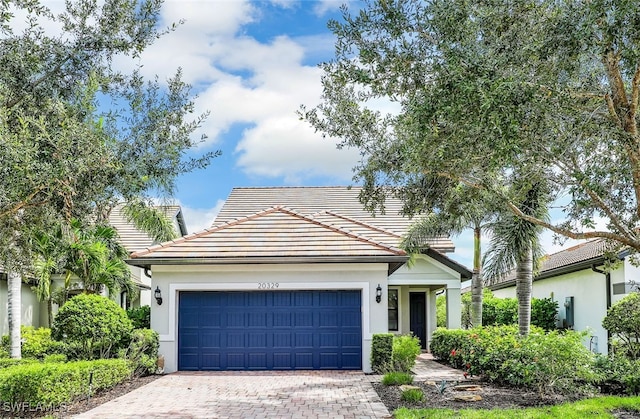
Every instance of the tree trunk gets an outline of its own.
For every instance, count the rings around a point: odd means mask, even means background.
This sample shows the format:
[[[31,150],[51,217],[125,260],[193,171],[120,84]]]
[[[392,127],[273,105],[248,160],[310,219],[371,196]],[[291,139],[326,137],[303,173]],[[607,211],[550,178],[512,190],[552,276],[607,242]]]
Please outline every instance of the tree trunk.
[[[473,272],[471,282],[471,320],[472,326],[482,326],[482,314],[483,292],[483,287],[481,269],[481,229],[477,226],[474,230],[474,251]]]
[[[8,320],[10,344],[10,357],[16,359],[21,359],[21,333],[20,329],[21,323],[21,291],[22,281],[20,275],[9,271],[8,276],[8,299],[7,303],[8,307]]]
[[[524,255],[521,256],[516,268],[516,291],[518,302],[518,322],[520,334],[524,336],[529,334],[530,329],[531,311],[531,301],[533,274],[533,254],[532,249],[530,246]]]

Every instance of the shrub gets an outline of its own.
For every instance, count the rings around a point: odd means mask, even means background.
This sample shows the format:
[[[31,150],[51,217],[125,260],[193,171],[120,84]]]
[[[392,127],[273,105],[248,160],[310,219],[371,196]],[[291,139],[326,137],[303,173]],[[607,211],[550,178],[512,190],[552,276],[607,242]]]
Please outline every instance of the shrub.
[[[390,369],[392,363],[393,343],[393,334],[386,333],[384,334],[374,334],[372,338],[372,343],[371,358],[372,370],[376,373],[380,374],[386,372]]]
[[[594,364],[599,377],[599,383],[603,392],[616,394],[623,393],[630,395],[636,395],[640,394],[640,360],[631,360],[621,356],[613,357],[599,356]]]
[[[628,295],[614,304],[609,308],[605,317],[602,323],[603,327],[608,330],[611,334],[618,338],[623,350],[622,355],[632,359],[640,359],[640,292],[633,292]]]
[[[21,352],[23,358],[36,359],[42,359],[47,355],[56,353],[60,353],[64,351],[64,345],[60,342],[54,340],[51,336],[51,329],[47,328],[35,328],[31,326],[23,326],[21,328]],[[9,339],[8,335],[2,336],[2,346],[7,353],[8,357]]]
[[[387,386],[400,385],[411,384],[413,381],[413,377],[411,374],[403,372],[389,372],[384,375],[381,383]]]
[[[483,291],[483,311],[482,320],[484,326],[496,326],[517,324],[517,312],[518,304],[516,298],[498,298],[494,297],[491,291],[485,288]],[[531,324],[546,330],[552,330],[556,328],[556,324],[558,311],[558,303],[548,298],[541,299],[533,298],[532,305]],[[472,327],[470,319],[471,301],[471,297],[470,293],[465,293],[462,297],[462,323],[463,327],[468,328]]]
[[[541,328],[546,331],[550,331],[556,329],[556,325],[558,312],[558,302],[554,301],[550,298],[545,298],[541,299],[533,298],[531,304],[531,324]]]
[[[71,299],[62,306],[55,318],[52,330],[53,337],[57,340],[63,340],[71,346],[69,352],[81,359],[91,359],[95,356],[106,358],[111,356],[113,350],[118,348],[129,337],[133,327],[124,310],[108,298],[93,294],[81,294]]]
[[[150,306],[147,305],[136,308],[126,310],[127,316],[132,322],[134,329],[150,329]]]
[[[446,327],[447,323],[446,308],[446,295],[440,295],[436,297],[436,319],[437,327]]]
[[[48,363],[62,363],[67,362],[67,356],[64,354],[53,354],[51,355],[46,355],[43,360],[43,362]]]
[[[89,395],[99,390],[110,388],[128,378],[132,372],[126,360],[112,359],[110,360],[80,361],[67,363],[44,363],[34,362],[0,370],[0,400],[11,404],[22,403],[37,404],[51,407],[72,401],[82,395]]]
[[[392,362],[395,371],[408,372],[410,373],[415,364],[416,358],[421,352],[420,340],[416,337],[411,335],[403,335],[393,337],[392,352]]]
[[[401,398],[404,401],[415,403],[419,402],[423,400],[424,395],[422,390],[418,388],[412,388],[402,391]]]
[[[155,373],[157,369],[157,363],[159,343],[159,337],[158,333],[150,329],[135,329],[131,335],[131,341],[128,348],[122,350],[120,355],[131,362],[134,376],[142,376]]]
[[[29,364],[37,362],[36,360],[30,359],[19,359],[7,358],[3,358],[1,359],[0,360],[0,370],[11,367],[19,365]]]
[[[437,329],[432,338],[431,348],[435,357],[446,361],[456,368],[464,369],[467,374],[482,375],[489,381],[535,389],[541,393],[585,393],[593,390],[589,383],[594,383],[597,377],[592,367],[593,355],[581,343],[587,333],[570,332],[562,333],[555,331],[546,334],[539,328],[533,327],[530,334],[524,337],[519,336],[517,326],[497,326],[466,330],[455,330]]]

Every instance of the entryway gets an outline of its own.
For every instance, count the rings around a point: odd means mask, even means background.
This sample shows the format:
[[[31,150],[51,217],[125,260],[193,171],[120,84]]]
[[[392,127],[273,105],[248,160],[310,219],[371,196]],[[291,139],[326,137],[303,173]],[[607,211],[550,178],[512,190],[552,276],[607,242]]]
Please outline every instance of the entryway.
[[[410,331],[420,339],[421,348],[426,350],[427,338],[427,329],[426,306],[426,296],[424,292],[410,292]]]

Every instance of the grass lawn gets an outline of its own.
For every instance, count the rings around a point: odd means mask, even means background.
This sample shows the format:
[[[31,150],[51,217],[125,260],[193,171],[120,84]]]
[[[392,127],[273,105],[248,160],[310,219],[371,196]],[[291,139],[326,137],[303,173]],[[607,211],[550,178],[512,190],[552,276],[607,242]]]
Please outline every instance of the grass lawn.
[[[502,409],[485,410],[475,409],[463,409],[459,410],[445,409],[414,409],[400,408],[394,412],[394,416],[399,419],[430,418],[472,418],[476,419],[493,418],[503,419],[520,418],[558,418],[569,419],[602,418],[613,417],[612,411],[620,410],[635,411],[640,415],[640,397],[611,397],[600,397],[554,406],[538,408]]]

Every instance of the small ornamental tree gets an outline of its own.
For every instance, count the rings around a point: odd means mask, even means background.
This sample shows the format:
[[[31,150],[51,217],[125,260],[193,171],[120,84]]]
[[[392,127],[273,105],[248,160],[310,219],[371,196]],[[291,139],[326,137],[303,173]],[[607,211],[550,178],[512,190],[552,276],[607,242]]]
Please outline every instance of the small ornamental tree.
[[[610,307],[602,323],[603,327],[608,330],[611,334],[618,338],[624,351],[630,359],[640,359],[640,292],[633,292],[614,304]]]
[[[57,340],[64,340],[64,342],[77,350],[77,356],[82,359],[93,359],[96,355],[100,358],[109,358],[123,341],[127,341],[130,337],[133,327],[125,311],[114,302],[105,297],[93,294],[81,294],[71,299],[61,307],[54,320],[52,331],[52,336]]]

